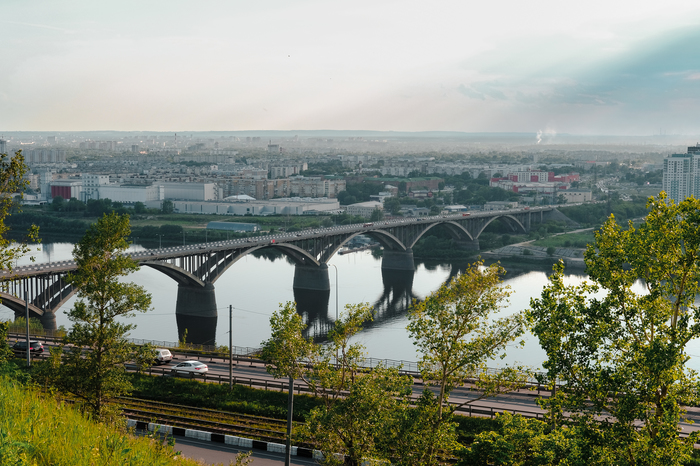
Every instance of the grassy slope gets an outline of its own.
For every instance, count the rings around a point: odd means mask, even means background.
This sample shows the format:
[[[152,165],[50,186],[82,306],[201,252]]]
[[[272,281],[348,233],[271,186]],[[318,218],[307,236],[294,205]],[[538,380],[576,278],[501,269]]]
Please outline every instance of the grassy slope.
[[[564,234],[538,240],[532,243],[534,246],[547,247],[562,247],[581,248],[585,248],[587,244],[592,244],[594,241],[594,236],[593,231],[587,231],[587,232]],[[567,247],[566,241],[570,242]]]
[[[25,465],[63,465],[67,466],[110,465],[198,465],[195,461],[174,456],[169,446],[161,447],[149,438],[136,438],[114,428],[92,422],[86,419],[70,406],[42,396],[37,390],[28,388],[4,377],[0,379],[0,464]]]

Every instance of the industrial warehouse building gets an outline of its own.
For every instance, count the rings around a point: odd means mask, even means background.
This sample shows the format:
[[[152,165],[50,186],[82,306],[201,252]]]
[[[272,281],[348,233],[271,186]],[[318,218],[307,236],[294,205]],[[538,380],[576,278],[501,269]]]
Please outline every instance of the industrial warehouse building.
[[[176,212],[185,213],[217,214],[222,215],[253,215],[257,216],[274,215],[298,215],[337,214],[340,210],[338,199],[318,198],[284,198],[265,201],[206,202],[186,201],[173,201],[173,206]]]

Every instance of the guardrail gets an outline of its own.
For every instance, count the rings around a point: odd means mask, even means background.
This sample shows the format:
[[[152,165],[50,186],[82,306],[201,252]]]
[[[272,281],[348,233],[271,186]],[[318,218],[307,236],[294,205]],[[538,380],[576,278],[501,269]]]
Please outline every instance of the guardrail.
[[[174,376],[171,369],[156,367],[152,367],[142,372],[152,375],[171,376],[185,379],[201,381],[207,383],[226,384],[233,383],[233,384],[268,390],[274,390],[282,392],[288,392],[288,383],[286,380],[269,379],[263,379],[251,377],[241,377],[234,375],[231,378],[227,375],[205,373],[201,375],[196,375],[193,373],[180,373]],[[543,412],[539,411],[516,410],[510,409],[501,409],[491,406],[476,405],[456,403],[449,403],[456,407],[455,412],[469,416],[487,416],[493,419],[496,414],[507,412],[514,414],[521,414],[522,416],[539,419],[544,417]],[[298,383],[294,387],[297,394],[314,392],[306,385]],[[137,370],[131,369],[132,373]]]
[[[229,352],[227,347],[221,347],[201,345],[185,345],[172,342],[141,339],[126,339],[130,342],[139,345],[147,344],[168,349],[188,359],[208,359],[210,363],[219,358],[224,364],[229,361]],[[370,358],[365,359],[360,365],[361,368],[370,369],[380,366],[391,368],[398,368],[401,374],[411,376],[417,379],[421,378],[418,362],[413,361]],[[238,363],[244,362],[264,364],[265,362],[256,356],[262,351],[260,347],[242,347],[234,346],[232,352],[233,360]],[[537,390],[538,394],[545,389],[547,378],[544,372],[531,372],[526,376],[525,386]],[[489,375],[497,374],[504,370],[501,368],[485,368],[487,369],[473,374],[464,381],[471,384],[482,374]],[[57,343],[63,339],[58,337],[43,336],[43,340]],[[10,338],[24,339],[25,334],[11,333]],[[29,333],[34,339],[42,335]],[[197,352],[188,352],[189,349]]]

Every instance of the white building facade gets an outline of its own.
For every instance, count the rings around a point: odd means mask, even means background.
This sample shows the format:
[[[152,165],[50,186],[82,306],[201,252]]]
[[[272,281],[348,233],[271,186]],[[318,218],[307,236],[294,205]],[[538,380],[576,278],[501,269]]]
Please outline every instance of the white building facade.
[[[663,167],[662,189],[667,193],[669,199],[673,199],[677,203],[691,196],[700,199],[700,146],[688,147],[688,154],[673,154],[664,160]]]

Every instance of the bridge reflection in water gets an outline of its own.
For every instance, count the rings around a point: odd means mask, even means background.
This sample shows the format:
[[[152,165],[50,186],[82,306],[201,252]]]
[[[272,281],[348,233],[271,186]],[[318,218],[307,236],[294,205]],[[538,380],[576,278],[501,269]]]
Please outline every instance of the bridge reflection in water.
[[[372,304],[374,311],[374,321],[363,323],[363,328],[367,330],[404,315],[414,299],[418,298],[412,291],[414,271],[382,269],[383,292]],[[297,306],[297,311],[307,325],[304,336],[320,343],[327,341],[328,332],[332,329],[335,319],[335,309],[329,309],[330,291],[320,291],[294,288],[294,295]],[[343,309],[338,309],[342,316]]]
[[[374,320],[363,325],[363,329],[370,329],[404,315],[414,299],[418,298],[413,292],[412,288],[414,275],[414,271],[389,270],[385,268],[382,272],[383,291],[381,295],[371,304],[374,310]],[[315,290],[300,288],[293,288],[294,299],[297,305],[297,311],[307,325],[304,336],[320,343],[327,341],[328,332],[332,329],[335,321],[335,306],[330,307],[331,295],[331,290]],[[191,343],[209,345],[215,345],[217,322],[217,316],[194,316],[183,314],[176,314],[179,339]],[[199,296],[204,300],[208,296]],[[338,309],[342,316],[343,309]]]

